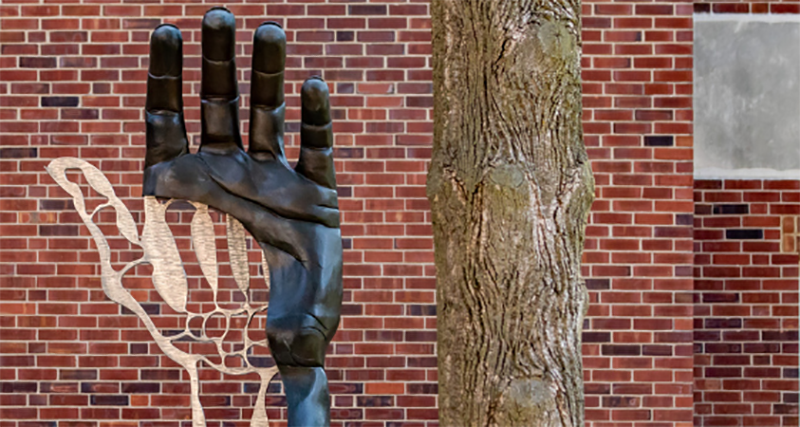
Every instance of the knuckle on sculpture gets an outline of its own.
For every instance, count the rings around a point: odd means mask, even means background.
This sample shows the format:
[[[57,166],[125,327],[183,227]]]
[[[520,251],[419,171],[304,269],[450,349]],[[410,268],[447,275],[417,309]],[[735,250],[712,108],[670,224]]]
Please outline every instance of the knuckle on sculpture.
[[[313,329],[301,328],[286,329],[273,326],[268,323],[266,330],[270,349],[276,362],[281,365],[296,366],[319,367],[324,366],[324,355],[327,345],[327,341],[323,334],[318,331]]]

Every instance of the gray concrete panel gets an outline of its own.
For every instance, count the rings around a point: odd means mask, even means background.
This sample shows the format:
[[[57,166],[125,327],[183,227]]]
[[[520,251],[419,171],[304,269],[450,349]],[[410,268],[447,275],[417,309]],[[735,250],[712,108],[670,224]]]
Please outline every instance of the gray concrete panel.
[[[757,22],[736,17],[729,20],[711,20],[695,19],[694,50],[694,89],[695,169],[701,176],[710,174],[735,176],[760,175],[790,175],[800,171],[800,22]]]

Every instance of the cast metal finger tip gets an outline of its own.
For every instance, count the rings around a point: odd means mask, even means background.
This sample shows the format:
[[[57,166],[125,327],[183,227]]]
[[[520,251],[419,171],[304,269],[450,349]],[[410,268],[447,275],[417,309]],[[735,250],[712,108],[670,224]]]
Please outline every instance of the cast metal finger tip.
[[[235,37],[236,23],[234,15],[227,9],[220,7],[216,7],[208,11],[204,16],[202,23],[202,50],[204,58],[214,61],[227,61],[232,59],[235,49]]]
[[[207,14],[213,11],[222,11],[227,12],[232,14],[232,12],[227,8],[223,6],[213,6],[215,7],[211,7],[206,13]]]
[[[303,94],[312,97],[323,97],[327,95],[329,90],[327,85],[321,77],[317,75],[315,75],[308,78],[303,84],[302,88]]]
[[[257,29],[254,37],[256,42],[260,43],[281,44],[285,45],[286,41],[286,36],[283,28],[276,23],[272,22],[264,22]]]
[[[169,23],[163,23],[154,29],[151,35],[151,43],[169,44],[173,44],[182,40],[182,34],[178,27]]]
[[[181,74],[182,48],[182,36],[180,30],[175,26],[171,24],[162,24],[153,31],[151,37],[149,72],[154,76],[178,76]]]
[[[318,76],[312,76],[303,83],[301,90],[301,95],[304,109],[313,110],[317,110],[325,106],[328,99],[329,91],[327,84]]]
[[[265,21],[261,23],[259,27],[268,26],[274,26],[283,29],[283,28],[281,24],[275,21]]]
[[[231,27],[235,27],[235,18],[232,12],[223,7],[215,7],[206,12],[203,19],[203,26],[210,29],[219,30],[229,29]]]
[[[179,30],[177,26],[175,24],[169,23],[161,23],[156,27],[154,31],[156,31],[161,28],[164,27],[169,27]]]
[[[306,80],[303,85],[301,90],[302,108],[301,114],[303,123],[320,126],[330,122],[329,101],[329,90],[327,85],[319,76],[313,76]]]
[[[254,35],[253,68],[261,72],[272,73],[282,72],[284,70],[286,53],[286,37],[285,33],[281,27],[270,23],[264,23],[259,26]]]

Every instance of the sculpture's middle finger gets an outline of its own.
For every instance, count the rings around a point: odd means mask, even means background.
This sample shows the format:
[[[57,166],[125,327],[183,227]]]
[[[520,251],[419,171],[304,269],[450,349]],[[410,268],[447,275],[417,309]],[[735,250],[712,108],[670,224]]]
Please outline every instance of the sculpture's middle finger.
[[[226,154],[242,148],[239,126],[238,106],[239,95],[235,59],[235,19],[232,13],[226,9],[218,7],[207,11],[202,23],[202,69],[201,92],[201,151],[222,154]]]

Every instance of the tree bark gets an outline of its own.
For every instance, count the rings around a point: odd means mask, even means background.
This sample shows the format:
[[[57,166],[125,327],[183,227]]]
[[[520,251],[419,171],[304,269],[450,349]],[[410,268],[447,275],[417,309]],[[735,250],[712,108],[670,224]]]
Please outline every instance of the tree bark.
[[[427,188],[433,214],[437,283],[440,424],[444,426],[583,426],[584,405],[581,354],[581,331],[588,298],[579,272],[586,220],[593,197],[593,181],[582,138],[580,68],[580,3],[576,0],[433,0],[434,144]]]

